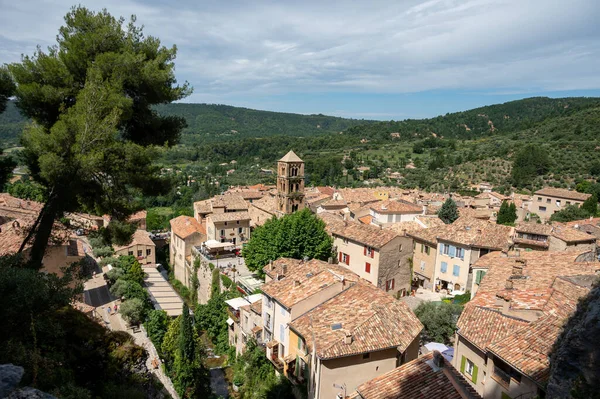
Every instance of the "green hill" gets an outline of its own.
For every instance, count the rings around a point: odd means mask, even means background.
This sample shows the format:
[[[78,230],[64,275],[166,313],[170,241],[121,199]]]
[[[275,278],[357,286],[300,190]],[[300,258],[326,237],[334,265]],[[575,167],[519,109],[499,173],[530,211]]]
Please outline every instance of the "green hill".
[[[182,144],[194,144],[218,141],[224,141],[255,137],[266,137],[280,135],[298,137],[325,135],[342,131],[354,126],[373,123],[373,121],[350,119],[321,115],[306,115],[255,110],[224,105],[175,103],[160,105],[155,108],[160,114],[185,117],[188,125],[182,136]],[[0,115],[0,143],[6,147],[16,145],[20,134],[27,120],[21,115],[13,102],[8,102],[6,111]]]

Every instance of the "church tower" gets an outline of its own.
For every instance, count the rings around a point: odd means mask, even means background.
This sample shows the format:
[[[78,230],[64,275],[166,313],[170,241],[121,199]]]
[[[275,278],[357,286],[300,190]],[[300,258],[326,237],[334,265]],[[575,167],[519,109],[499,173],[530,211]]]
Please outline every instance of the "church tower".
[[[277,166],[277,209],[279,217],[300,210],[304,208],[304,161],[299,158],[293,151],[289,151],[283,158],[278,161]]]

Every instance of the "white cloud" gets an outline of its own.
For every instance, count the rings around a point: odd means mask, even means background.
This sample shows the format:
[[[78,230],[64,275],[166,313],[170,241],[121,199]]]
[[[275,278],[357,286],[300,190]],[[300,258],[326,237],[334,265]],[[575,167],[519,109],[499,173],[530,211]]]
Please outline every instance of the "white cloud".
[[[168,2],[124,0],[106,0],[101,3],[114,15],[136,14],[146,33],[158,36],[167,45],[178,44],[179,54],[176,63],[179,81],[188,80],[196,89],[190,101],[202,102],[212,98],[218,102],[230,102],[238,96],[267,95],[297,92],[347,91],[377,93],[406,93],[440,89],[485,90],[501,92],[600,89],[600,32],[596,25],[600,12],[596,0],[458,0],[346,2],[342,1],[266,2],[214,2],[180,1],[173,5]],[[18,61],[20,53],[32,54],[37,43],[43,46],[52,45],[63,16],[73,3],[66,0],[44,1],[19,1],[0,0],[0,62]],[[98,1],[86,0],[82,4],[98,9]]]

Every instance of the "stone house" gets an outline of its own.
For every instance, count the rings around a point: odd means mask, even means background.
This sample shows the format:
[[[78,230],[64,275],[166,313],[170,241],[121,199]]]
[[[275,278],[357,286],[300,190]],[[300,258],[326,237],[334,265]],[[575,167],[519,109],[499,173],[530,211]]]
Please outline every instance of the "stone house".
[[[175,278],[182,282],[186,287],[191,287],[191,277],[193,273],[192,248],[206,241],[206,231],[204,226],[193,217],[182,215],[170,221],[171,228],[170,247],[170,266],[174,270]]]
[[[156,264],[156,247],[154,243],[150,238],[147,231],[138,229],[134,234],[130,243],[126,245],[114,247],[115,252],[115,256],[129,256],[127,255],[135,256],[139,263],[143,265],[148,264]]]
[[[546,187],[535,192],[529,207],[529,211],[538,215],[541,221],[549,220],[552,215],[570,205],[580,205],[592,195],[564,189]]]

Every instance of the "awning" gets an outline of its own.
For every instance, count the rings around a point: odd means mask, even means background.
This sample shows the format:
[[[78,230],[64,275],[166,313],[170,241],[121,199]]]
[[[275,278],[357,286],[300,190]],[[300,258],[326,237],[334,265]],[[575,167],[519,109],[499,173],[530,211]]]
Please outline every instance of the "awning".
[[[234,324],[234,320],[230,318],[227,319],[227,323],[230,327],[231,326]]]
[[[296,356],[291,354],[288,354],[284,359],[285,363],[287,363],[288,364],[296,361]]]
[[[223,243],[216,240],[209,240],[205,242],[204,241],[204,246],[208,248],[209,249],[221,249],[232,248],[233,250],[234,246],[233,243],[229,242],[223,242]]]
[[[278,345],[278,341],[274,340],[271,341],[266,344],[267,349],[268,348],[272,348]]]
[[[257,326],[255,327],[251,330],[253,334],[255,334],[261,331],[262,331],[262,327],[261,326]]]

